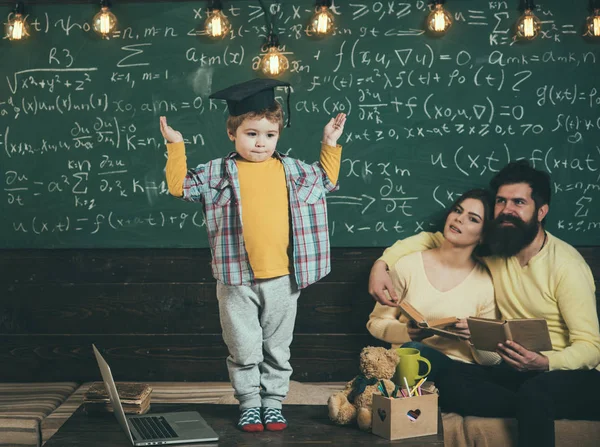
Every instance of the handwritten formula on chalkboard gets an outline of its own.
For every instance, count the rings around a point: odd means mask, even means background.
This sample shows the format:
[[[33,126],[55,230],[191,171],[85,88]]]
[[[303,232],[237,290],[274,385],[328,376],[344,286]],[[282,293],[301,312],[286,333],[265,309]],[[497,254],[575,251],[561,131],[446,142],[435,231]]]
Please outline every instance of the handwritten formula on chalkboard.
[[[513,40],[513,26],[521,13],[514,2],[454,0],[446,4],[455,24],[443,38],[433,38],[423,32],[428,7],[425,1],[337,2],[333,9],[337,30],[325,39],[312,39],[304,30],[316,4],[311,0],[272,4],[282,51],[290,61],[289,71],[281,78],[293,84],[291,128],[285,128],[277,146],[280,151],[309,162],[318,161],[322,129],[329,118],[342,111],[349,115],[341,143],[344,148],[339,190],[328,197],[330,235],[333,246],[384,246],[422,230],[435,230],[439,215],[462,191],[487,184],[491,176],[511,160],[523,158],[551,174],[553,195],[547,230],[575,245],[600,245],[600,44],[582,37],[588,5],[548,0],[535,11],[543,24],[539,38],[524,44]],[[264,15],[257,1],[227,1],[224,12],[233,26],[229,37],[213,42],[200,33],[207,15],[204,2],[172,2],[120,3],[113,8],[120,26],[110,40],[99,39],[89,27],[98,5],[37,3],[28,8],[31,36],[23,42],[1,41],[3,60],[0,72],[1,247],[50,248],[77,247],[208,247],[201,206],[170,197],[164,179],[166,152],[157,119],[163,114],[185,137],[189,167],[226,155],[234,149],[225,132],[226,111],[224,103],[207,99],[210,93],[255,76],[266,34]],[[278,97],[285,106],[285,92]]]

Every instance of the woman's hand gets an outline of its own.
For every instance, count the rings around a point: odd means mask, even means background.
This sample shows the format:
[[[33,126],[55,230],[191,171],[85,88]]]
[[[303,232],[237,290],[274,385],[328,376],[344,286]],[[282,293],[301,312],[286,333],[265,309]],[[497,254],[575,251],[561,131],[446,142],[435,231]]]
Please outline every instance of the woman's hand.
[[[461,318],[452,326],[449,327],[452,331],[461,335],[463,335],[470,338],[470,330],[469,330],[466,318]]]
[[[325,127],[323,133],[323,138],[322,142],[330,146],[337,146],[337,141],[343,132],[344,126],[346,119],[346,113],[339,113],[336,117],[331,119]]]
[[[412,341],[420,342],[424,339],[432,336],[433,334],[429,331],[425,329],[419,328],[412,320],[407,322],[407,330],[408,334]]]
[[[183,138],[181,133],[171,128],[167,123],[166,117],[162,116],[160,118],[160,129],[162,135],[168,143],[174,143],[183,142]]]

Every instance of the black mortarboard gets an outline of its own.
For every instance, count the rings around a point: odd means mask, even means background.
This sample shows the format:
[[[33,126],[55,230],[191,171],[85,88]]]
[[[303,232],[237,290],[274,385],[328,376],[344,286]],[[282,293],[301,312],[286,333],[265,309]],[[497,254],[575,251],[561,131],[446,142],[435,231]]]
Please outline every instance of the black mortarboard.
[[[238,116],[250,112],[263,110],[271,107],[275,102],[275,96],[274,89],[277,87],[288,87],[288,126],[289,124],[289,114],[290,106],[289,102],[290,84],[286,82],[273,79],[253,79],[248,81],[234,85],[214,93],[209,96],[212,99],[219,99],[226,100],[230,116]]]

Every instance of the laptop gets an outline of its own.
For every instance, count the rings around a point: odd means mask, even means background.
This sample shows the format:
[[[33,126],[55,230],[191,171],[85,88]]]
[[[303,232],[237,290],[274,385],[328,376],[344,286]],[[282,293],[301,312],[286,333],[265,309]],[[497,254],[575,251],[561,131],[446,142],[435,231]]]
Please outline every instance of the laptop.
[[[110,368],[96,347],[92,345],[114,413],[120,425],[127,435],[132,445],[136,446],[165,445],[196,442],[218,441],[218,436],[197,411],[192,411],[138,415],[125,415]]]

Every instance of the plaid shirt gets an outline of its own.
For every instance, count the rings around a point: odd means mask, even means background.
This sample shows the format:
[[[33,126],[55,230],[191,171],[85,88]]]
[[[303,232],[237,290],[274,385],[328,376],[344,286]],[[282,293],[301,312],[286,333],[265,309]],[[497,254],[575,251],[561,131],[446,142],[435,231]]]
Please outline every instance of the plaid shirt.
[[[227,157],[213,160],[188,171],[183,183],[183,200],[202,203],[206,221],[209,242],[212,255],[212,269],[214,278],[228,285],[248,285],[254,283],[254,276],[245,247],[242,229],[240,191],[237,166],[235,162],[236,152],[232,152]],[[275,156],[281,160],[285,172],[292,227],[293,263],[296,282],[301,289],[319,280],[330,272],[330,257],[327,212],[325,194],[336,190],[338,186],[331,183],[319,161],[311,165],[275,152]]]

